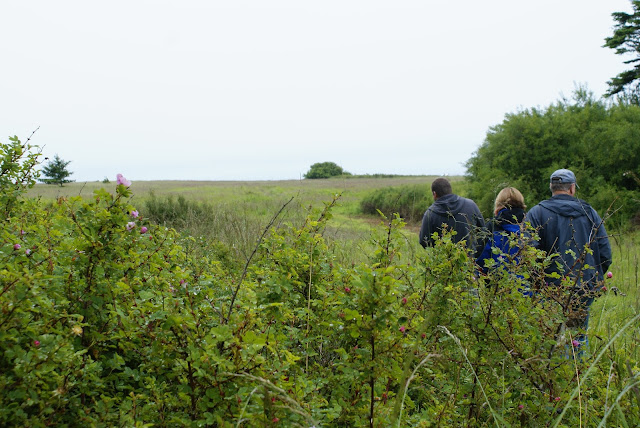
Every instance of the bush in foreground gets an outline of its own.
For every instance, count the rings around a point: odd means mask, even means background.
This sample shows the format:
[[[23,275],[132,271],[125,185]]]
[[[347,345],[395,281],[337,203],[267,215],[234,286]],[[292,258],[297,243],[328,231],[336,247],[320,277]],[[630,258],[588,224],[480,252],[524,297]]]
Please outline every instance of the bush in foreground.
[[[637,382],[636,337],[628,336],[627,348],[599,346],[581,360],[573,358],[570,331],[562,333],[567,308],[562,305],[571,285],[549,288],[536,273],[548,262],[529,247],[510,265],[512,274],[501,271],[479,279],[464,249],[446,237],[425,252],[404,240],[401,219],[386,219],[371,236],[369,261],[355,265],[337,264],[321,233],[331,218],[331,203],[323,211],[311,212],[304,223],[266,230],[254,252],[240,271],[231,273],[216,261],[188,256],[176,232],[150,223],[128,201],[130,183],[120,177],[114,193],[98,190],[92,200],[62,199],[48,206],[32,200],[2,200],[7,216],[1,221],[0,270],[3,274],[0,305],[0,424],[7,426],[82,425],[95,426],[380,426],[477,425],[522,426],[595,424],[608,418],[610,425],[633,425],[640,421],[639,407],[629,393]],[[630,363],[631,373],[609,376],[617,361]],[[519,274],[537,294],[527,299],[518,289],[522,284]]]

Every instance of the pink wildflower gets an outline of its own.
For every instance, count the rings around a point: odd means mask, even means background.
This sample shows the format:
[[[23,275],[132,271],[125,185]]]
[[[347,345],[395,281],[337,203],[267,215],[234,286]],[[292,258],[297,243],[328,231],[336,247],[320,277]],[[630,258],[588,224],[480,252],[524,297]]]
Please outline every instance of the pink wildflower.
[[[344,289],[345,293],[350,293],[351,289],[349,287],[345,287]]]
[[[129,232],[131,230],[135,227],[135,222],[131,221],[133,222],[128,222],[126,226],[126,228]]]
[[[405,332],[406,328],[405,326],[401,326],[399,329],[399,331],[403,333]]]
[[[14,243],[13,249],[15,250],[19,250],[21,247],[21,245],[17,243],[15,245]]]
[[[31,249],[26,248],[28,249],[25,250],[25,253],[28,257],[31,253]]]
[[[144,226],[142,226],[140,230],[140,233],[143,234],[147,232],[148,230],[148,228]]]
[[[521,410],[525,407],[523,406],[525,405],[521,404],[517,407]]]
[[[404,306],[407,302],[407,299],[408,298],[404,297],[402,299],[402,303]]]
[[[39,347],[40,345],[40,341],[36,340],[33,341],[34,346]]]
[[[131,210],[131,214],[130,212],[131,217],[136,218],[139,216],[139,212],[137,210],[133,210],[132,212]]]
[[[555,401],[560,401],[561,399],[561,397],[555,397]]]
[[[26,231],[21,229],[20,231],[20,235],[25,235],[26,233]]]
[[[606,277],[609,279],[611,279],[613,276],[612,272],[610,270],[608,273],[607,271]]]
[[[573,341],[572,339],[572,343],[573,347],[578,347],[580,346],[580,342],[579,341],[574,339]]]
[[[117,174],[117,184],[119,185],[123,185],[126,187],[132,186],[131,185],[131,181],[127,180],[122,174]]]

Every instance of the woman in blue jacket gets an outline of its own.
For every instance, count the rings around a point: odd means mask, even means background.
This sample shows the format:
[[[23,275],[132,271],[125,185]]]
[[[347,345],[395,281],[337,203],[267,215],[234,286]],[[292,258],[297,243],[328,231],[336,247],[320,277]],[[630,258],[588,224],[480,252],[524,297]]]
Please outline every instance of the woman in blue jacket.
[[[506,187],[499,192],[496,198],[494,206],[494,219],[489,222],[492,234],[492,236],[486,244],[481,254],[476,261],[480,269],[483,273],[487,273],[488,269],[485,265],[485,261],[491,259],[495,261],[492,268],[498,267],[503,264],[506,258],[514,257],[519,250],[518,246],[514,244],[510,237],[513,234],[520,235],[521,225],[524,219],[526,207],[523,196],[520,191],[513,187]]]

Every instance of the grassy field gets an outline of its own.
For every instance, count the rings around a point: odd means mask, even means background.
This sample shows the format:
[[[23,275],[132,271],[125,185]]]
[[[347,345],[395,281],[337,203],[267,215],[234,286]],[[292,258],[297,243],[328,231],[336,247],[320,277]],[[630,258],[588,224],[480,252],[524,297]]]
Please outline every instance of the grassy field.
[[[231,202],[249,200],[263,200],[275,198],[285,200],[292,196],[299,197],[306,202],[313,203],[330,200],[335,193],[343,193],[343,205],[348,206],[357,201],[365,193],[377,188],[413,184],[430,183],[438,176],[404,176],[388,178],[342,178],[303,180],[263,181],[136,181],[132,183],[133,200],[144,200],[152,192],[159,196],[170,195],[182,195],[194,200],[211,202],[220,201]],[[97,182],[80,182],[68,183],[61,187],[53,185],[37,184],[29,191],[28,196],[49,199],[75,196],[90,197],[95,189],[115,187],[115,182]],[[463,184],[463,176],[448,177],[454,185],[454,191]]]
[[[605,281],[608,291],[595,301],[591,309],[592,320],[589,327],[591,335],[596,338],[596,342],[601,338],[609,338],[618,331],[631,318],[640,312],[640,291],[638,293],[640,268],[640,233],[637,231],[633,233],[617,234],[613,231],[611,241],[613,256],[613,262],[610,269],[613,274],[613,278]],[[640,326],[636,326],[624,336],[619,346],[631,354],[636,362],[640,357]],[[620,364],[625,364],[624,360]]]
[[[131,187],[133,194],[131,203],[142,211],[145,204],[153,195],[158,198],[177,198],[181,196],[188,200],[208,204],[223,209],[232,209],[248,215],[253,218],[261,218],[266,223],[288,200],[294,198],[288,209],[288,214],[296,217],[310,206],[320,208],[326,203],[331,202],[335,195],[341,195],[334,213],[333,227],[345,230],[358,231],[366,230],[374,219],[360,215],[359,204],[363,196],[375,189],[385,187],[422,184],[429,185],[438,176],[406,176],[387,178],[342,178],[303,180],[269,181],[134,181]],[[53,185],[37,184],[29,191],[28,196],[41,198],[45,200],[54,200],[61,197],[70,197],[74,196],[91,197],[95,189],[101,188],[110,189],[116,186],[115,182],[77,182],[66,184],[62,187]],[[450,177],[456,192],[464,195],[464,182],[461,176]],[[408,226],[415,230],[415,225]]]

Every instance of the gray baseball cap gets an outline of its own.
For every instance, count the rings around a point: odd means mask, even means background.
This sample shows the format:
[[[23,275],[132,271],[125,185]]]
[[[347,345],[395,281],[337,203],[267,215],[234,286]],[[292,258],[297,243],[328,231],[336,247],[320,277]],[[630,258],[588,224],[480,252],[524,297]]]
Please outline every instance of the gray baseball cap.
[[[580,188],[577,184],[575,174],[571,170],[567,169],[559,169],[552,173],[550,177],[550,183],[571,184],[576,184],[576,187]]]

